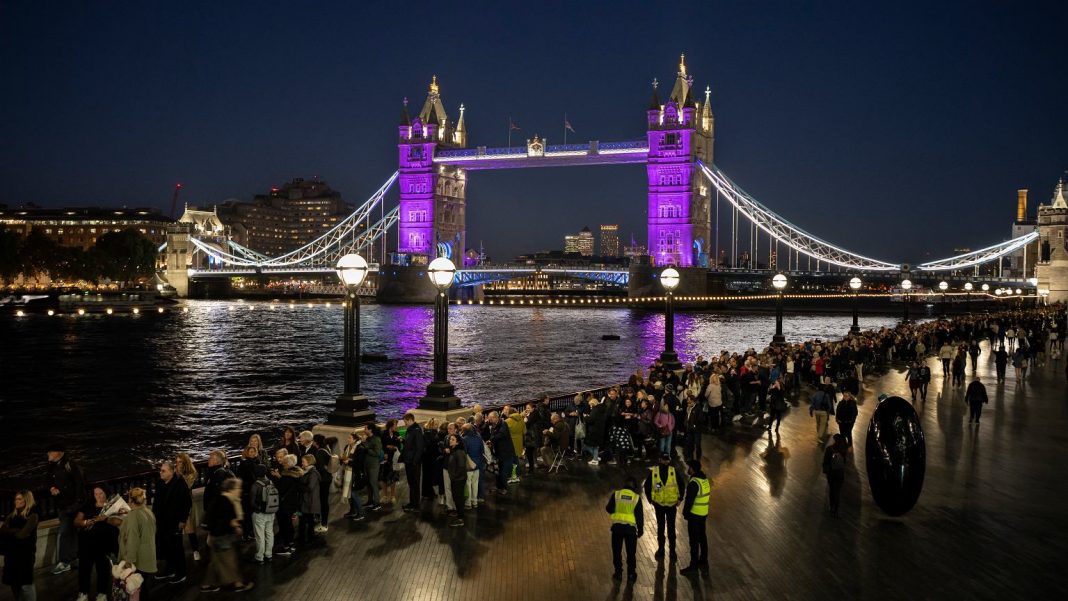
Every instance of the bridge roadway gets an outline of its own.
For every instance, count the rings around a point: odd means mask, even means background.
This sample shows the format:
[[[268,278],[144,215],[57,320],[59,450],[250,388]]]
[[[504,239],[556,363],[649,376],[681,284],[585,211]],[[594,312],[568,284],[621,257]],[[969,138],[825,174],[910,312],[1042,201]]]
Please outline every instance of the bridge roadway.
[[[562,474],[526,477],[504,497],[489,495],[484,507],[467,512],[465,527],[449,528],[441,507],[425,504],[419,514],[403,514],[398,505],[407,501],[405,484],[399,486],[400,503],[355,525],[335,517],[327,535],[288,558],[276,557],[271,565],[254,565],[249,547],[242,552],[243,572],[257,584],[249,599],[373,599],[377,601],[518,601],[616,599],[688,600],[693,599],[742,600],[797,599],[960,600],[1055,598],[1064,590],[1063,562],[1068,553],[1068,516],[1062,508],[1068,487],[1059,459],[1068,446],[1064,362],[1035,369],[1025,385],[1016,381],[1010,368],[1006,384],[995,385],[989,350],[984,342],[978,373],[991,397],[979,428],[968,425],[962,389],[951,389],[936,358],[927,361],[935,374],[926,403],[917,406],[925,432],[928,460],[924,490],[916,508],[902,518],[888,518],[872,503],[861,452],[848,465],[840,518],[825,513],[826,484],[820,470],[821,454],[804,398],[788,412],[778,437],[738,427],[722,435],[703,437],[704,465],[714,482],[709,523],[710,575],[692,580],[676,573],[688,556],[684,524],[679,523],[679,562],[658,563],[653,556],[657,541],[651,509],[646,502],[646,530],[638,545],[639,580],[631,586],[610,580],[609,520],[602,507],[624,472],[619,466],[570,463]],[[856,430],[857,449],[864,449],[867,425],[880,392],[909,396],[901,365],[884,376],[866,378]],[[191,564],[189,582],[154,590],[153,601],[198,599],[205,563]],[[73,598],[77,581],[73,572],[59,576],[38,572],[39,599]],[[7,586],[0,588],[0,599],[11,599]],[[332,515],[340,516],[343,507],[336,503]]]
[[[610,269],[603,266],[574,267],[538,266],[504,264],[500,265],[489,265],[458,270],[454,281],[456,286],[471,286],[519,278],[539,273],[564,276],[624,286],[629,282],[629,271],[625,269]],[[238,277],[249,277],[259,275],[291,276],[308,275],[320,276],[336,274],[335,267],[327,265],[305,266],[293,266],[249,268],[245,267],[227,267],[203,270],[189,269],[190,279]],[[980,283],[989,283],[993,289],[1002,286],[1026,288],[1031,287],[1028,283],[1017,278],[991,277],[978,277],[930,272],[917,272],[909,275],[915,285],[935,288],[940,281],[948,281],[952,290],[960,291],[965,282],[972,282],[978,295]],[[841,279],[843,286],[853,274],[839,271],[815,271],[794,270],[782,272],[789,277],[812,283],[824,283],[832,280]],[[759,280],[769,280],[778,271],[758,269],[725,269],[710,269],[710,273],[727,278]],[[900,281],[901,274],[877,272],[861,275],[867,283],[895,284]],[[372,264],[369,272],[376,273],[380,267],[376,264]]]

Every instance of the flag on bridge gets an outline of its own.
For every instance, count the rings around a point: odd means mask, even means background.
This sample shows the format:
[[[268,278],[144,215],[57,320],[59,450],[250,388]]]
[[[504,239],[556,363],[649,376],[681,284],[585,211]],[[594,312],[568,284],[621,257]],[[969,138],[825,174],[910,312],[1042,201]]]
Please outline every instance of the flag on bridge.
[[[568,120],[565,113],[564,120],[564,128],[569,131],[573,133],[575,133],[575,131]]]
[[[517,131],[522,129],[513,121],[509,118],[510,126],[510,131]]]

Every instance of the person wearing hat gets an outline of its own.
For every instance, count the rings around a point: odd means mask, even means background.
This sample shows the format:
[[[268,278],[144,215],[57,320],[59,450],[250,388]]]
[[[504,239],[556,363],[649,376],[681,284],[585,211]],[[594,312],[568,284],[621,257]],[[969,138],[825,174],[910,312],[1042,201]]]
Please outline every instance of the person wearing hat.
[[[612,578],[619,581],[622,577],[622,551],[625,543],[627,551],[627,562],[628,580],[632,582],[637,579],[636,564],[636,555],[637,539],[642,536],[644,524],[642,505],[637,482],[632,476],[627,476],[621,489],[613,491],[605,508],[611,517],[611,541],[614,571]]]
[[[675,468],[671,464],[670,454],[659,454],[659,465],[650,469],[650,476],[645,480],[644,489],[645,495],[653,505],[657,524],[657,538],[658,548],[654,556],[658,559],[664,557],[665,529],[670,547],[670,556],[673,560],[676,556],[676,524],[677,508],[681,501],[680,488]]]
[[[53,497],[59,520],[58,547],[58,561],[51,573],[58,574],[69,571],[76,556],[74,517],[88,500],[84,474],[80,466],[67,456],[65,446],[61,443],[52,443],[46,448],[48,461],[47,472],[48,492]]]
[[[679,572],[684,575],[693,574],[699,570],[707,573],[709,569],[707,544],[706,523],[708,516],[711,482],[703,472],[700,461],[692,460],[686,463],[688,467],[687,475],[690,479],[686,489],[686,494],[683,506],[683,515],[687,522],[687,528],[690,551],[690,564]]]

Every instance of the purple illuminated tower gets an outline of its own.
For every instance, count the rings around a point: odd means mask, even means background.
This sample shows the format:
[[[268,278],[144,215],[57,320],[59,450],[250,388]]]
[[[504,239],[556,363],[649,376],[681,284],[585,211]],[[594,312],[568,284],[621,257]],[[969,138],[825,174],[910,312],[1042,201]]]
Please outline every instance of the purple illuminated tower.
[[[467,139],[463,104],[459,109],[459,117],[455,125],[450,123],[439,94],[439,87],[435,76],[430,84],[428,95],[419,114],[414,119],[409,116],[406,98],[398,130],[399,170],[398,184],[400,191],[398,253],[403,257],[402,264],[424,265],[437,256],[448,255],[459,265],[465,250],[465,202],[466,180],[462,168],[434,164],[433,160],[436,148],[465,148]]]
[[[697,159],[711,165],[713,156],[714,121],[710,107],[710,90],[706,88],[703,105],[695,96],[692,76],[687,75],[683,54],[675,83],[667,102],[661,105],[657,92],[657,83],[654,79],[652,101],[647,110],[648,128],[648,252],[653,257],[654,265],[707,266],[707,248],[710,237],[710,198],[712,193],[710,183],[696,167]]]

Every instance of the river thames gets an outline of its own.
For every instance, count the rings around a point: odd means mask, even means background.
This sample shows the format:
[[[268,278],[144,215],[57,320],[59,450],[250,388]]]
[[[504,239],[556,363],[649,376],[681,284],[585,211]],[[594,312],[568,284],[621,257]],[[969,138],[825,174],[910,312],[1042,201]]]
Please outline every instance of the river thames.
[[[60,438],[93,478],[104,478],[147,467],[149,463],[185,450],[198,459],[214,448],[236,449],[255,431],[272,446],[284,424],[301,430],[324,420],[342,386],[341,305],[186,300],[187,312],[171,309],[167,314],[59,316],[36,315],[0,320],[1,361],[0,412],[8,457],[18,459],[0,466],[0,478],[22,480],[42,472],[46,442]],[[449,376],[464,404],[525,401],[542,392],[563,394],[623,381],[638,366],[648,365],[663,348],[663,314],[631,309],[523,308],[455,305],[450,308]],[[398,416],[421,396],[432,375],[432,307],[371,305],[362,307],[362,350],[388,354],[389,362],[363,363],[363,387],[380,419]],[[684,362],[702,354],[766,347],[775,327],[773,314],[681,312],[676,315],[676,348]],[[783,330],[789,341],[841,337],[850,328],[850,315],[788,315]],[[868,329],[896,324],[898,316],[861,316],[861,326]],[[621,340],[602,341],[605,334],[619,335]]]

